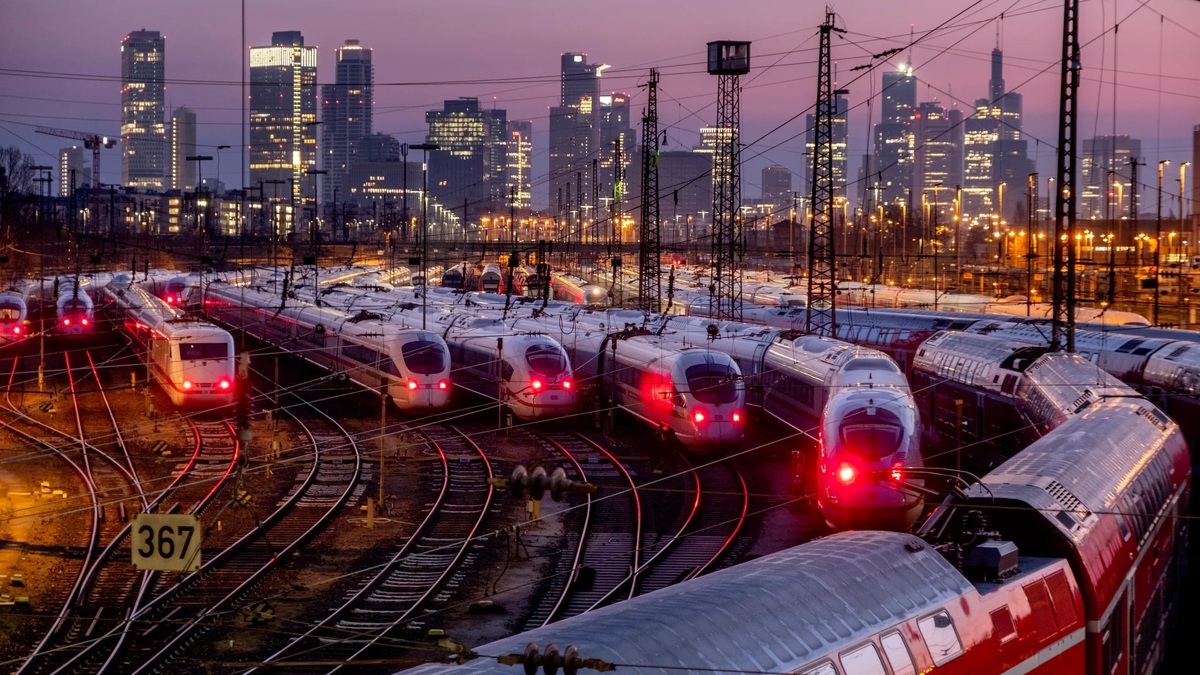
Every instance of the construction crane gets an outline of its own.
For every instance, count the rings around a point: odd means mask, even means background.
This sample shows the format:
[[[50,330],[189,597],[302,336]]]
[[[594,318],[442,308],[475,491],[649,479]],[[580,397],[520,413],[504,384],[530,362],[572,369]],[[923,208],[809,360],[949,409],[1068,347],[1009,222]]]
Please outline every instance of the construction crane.
[[[100,183],[100,148],[112,148],[117,139],[92,133],[38,126],[35,130],[37,133],[80,141],[84,143],[85,148],[92,150],[93,155],[92,170],[92,191],[98,190]]]

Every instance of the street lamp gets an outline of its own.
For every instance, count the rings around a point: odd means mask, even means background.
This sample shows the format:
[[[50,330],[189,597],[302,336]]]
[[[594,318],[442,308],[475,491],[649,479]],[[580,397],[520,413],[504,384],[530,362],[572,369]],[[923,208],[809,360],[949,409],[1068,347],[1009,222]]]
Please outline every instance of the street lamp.
[[[1188,228],[1184,231],[1191,232],[1187,236],[1189,240],[1195,240],[1196,236],[1196,232],[1186,222],[1186,218],[1184,196],[1186,184],[1185,175],[1185,170],[1191,163],[1189,160],[1181,163],[1179,171],[1179,184],[1180,188],[1179,197],[1179,215],[1181,230]]]
[[[428,234],[427,207],[428,203],[427,186],[427,168],[428,152],[441,149],[438,144],[414,144],[408,145],[409,149],[419,150],[423,151],[422,174],[422,209],[421,240],[422,244],[421,255],[421,264],[423,283],[424,287],[422,291],[422,329],[426,329],[427,313],[427,297],[429,285],[427,262],[428,246],[427,242]]]
[[[220,172],[221,172],[220,166],[221,164],[221,150],[229,149],[232,146],[228,145],[220,145],[216,146],[217,152],[216,156],[217,166],[217,171],[216,182],[218,186],[221,184]]]
[[[202,181],[202,162],[214,160],[214,156],[202,155],[191,155],[185,157],[185,161],[195,161],[197,164],[197,180],[195,197],[197,206],[196,211],[197,229],[200,229],[200,220],[199,203]]]

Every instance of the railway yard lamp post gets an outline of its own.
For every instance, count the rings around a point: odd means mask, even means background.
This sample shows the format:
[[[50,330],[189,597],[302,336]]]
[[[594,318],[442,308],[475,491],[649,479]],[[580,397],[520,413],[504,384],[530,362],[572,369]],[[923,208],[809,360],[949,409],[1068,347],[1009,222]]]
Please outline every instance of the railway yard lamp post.
[[[1158,161],[1157,183],[1158,193],[1157,204],[1156,227],[1154,260],[1155,276],[1153,310],[1153,326],[1160,326],[1159,318],[1161,290],[1159,286],[1161,278],[1161,265],[1162,259],[1160,254],[1162,231],[1162,196],[1164,168],[1170,164],[1170,160],[1162,160]]]
[[[422,272],[423,285],[422,294],[422,329],[426,329],[427,315],[427,294],[429,286],[427,261],[428,249],[428,202],[427,185],[428,163],[428,152],[441,149],[438,144],[408,144],[409,149],[419,150],[423,151],[422,172],[422,218],[420,234],[421,238],[421,248],[420,265]]]
[[[313,211],[309,222],[310,236],[310,242],[313,252],[314,280],[314,297],[316,306],[320,308],[321,304],[319,285],[320,226],[318,216],[319,212],[318,187],[318,180],[315,176],[328,174],[327,170],[307,169],[304,174],[313,176]]]

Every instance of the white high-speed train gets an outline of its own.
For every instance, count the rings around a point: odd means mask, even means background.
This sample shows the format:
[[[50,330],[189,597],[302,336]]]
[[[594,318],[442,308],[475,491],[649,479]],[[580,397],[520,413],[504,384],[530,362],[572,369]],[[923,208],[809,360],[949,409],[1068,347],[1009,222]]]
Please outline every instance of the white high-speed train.
[[[576,323],[569,317],[545,316],[537,319],[519,319],[512,322],[512,329],[522,331],[545,331],[560,342],[570,357],[580,382],[603,392],[626,411],[649,424],[665,437],[673,437],[691,451],[719,452],[738,448],[743,443],[746,425],[745,391],[736,362],[723,352],[699,347],[686,347],[658,337],[633,332],[623,335],[585,322]]]
[[[24,338],[28,333],[28,302],[27,294],[20,290],[11,288],[0,292],[0,342],[13,342]]]
[[[571,364],[561,345],[546,335],[516,333],[497,319],[443,313],[429,318],[431,326],[436,325],[448,343],[456,371],[461,377],[460,387],[499,402],[508,407],[516,417],[525,420],[550,419],[574,413],[578,405],[576,386]],[[392,320],[421,321],[420,309],[393,315]]]
[[[281,303],[277,292],[210,283],[206,293],[206,307],[210,316],[230,327],[245,330],[249,335],[298,355],[324,369],[340,374],[369,391],[377,393],[385,388],[397,406],[407,412],[425,412],[443,409],[449,404],[451,391],[450,358],[446,343],[438,334],[429,331],[409,329],[368,312],[353,314],[326,307],[319,308],[295,298]]]
[[[136,345],[139,355],[147,361],[153,378],[159,383],[175,405],[182,407],[213,407],[232,403],[235,392],[235,369],[233,340],[228,332],[209,323],[188,318],[156,296],[135,286],[111,282],[101,291],[117,315],[114,320]]]
[[[63,277],[56,282],[58,289],[58,296],[56,302],[56,326],[59,334],[72,336],[86,334],[90,334],[94,328],[94,304],[86,289],[87,280]]]

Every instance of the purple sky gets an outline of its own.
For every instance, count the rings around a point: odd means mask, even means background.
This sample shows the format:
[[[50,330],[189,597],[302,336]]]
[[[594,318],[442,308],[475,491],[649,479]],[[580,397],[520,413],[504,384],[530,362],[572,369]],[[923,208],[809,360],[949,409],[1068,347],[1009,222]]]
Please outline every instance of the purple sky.
[[[651,66],[661,68],[660,126],[668,126],[671,145],[693,145],[698,127],[714,122],[716,79],[704,73],[704,44],[713,39],[752,40],[754,61],[742,95],[743,139],[754,144],[745,154],[745,195],[758,195],[760,167],[775,162],[799,171],[803,166],[803,122],[815,96],[817,27],[823,19],[822,3],[770,0],[661,2],[621,0],[585,3],[566,0],[444,0],[437,2],[382,0],[247,0],[246,45],[268,45],[273,30],[301,30],[308,45],[319,45],[320,82],[332,80],[333,49],[352,38],[373,49],[376,72],[375,129],[414,143],[424,140],[424,112],[449,97],[476,96],[508,110],[509,118],[535,121],[535,205],[544,205],[537,176],[546,172],[546,114],[558,95],[558,54],[578,50],[612,66],[602,80],[602,90],[633,93],[636,118],[645,96],[637,87]],[[244,51],[240,48],[239,1],[186,2],[139,0],[100,3],[71,0],[4,1],[7,27],[0,71],[0,145],[20,144],[41,163],[54,164],[56,150],[69,142],[32,133],[36,123],[116,135],[119,127],[119,41],[130,30],[157,30],[165,34],[169,108],[186,104],[198,112],[201,150],[214,155],[217,144],[235,146],[222,152],[221,177],[229,187],[239,187],[240,105],[238,95]],[[1007,87],[1025,94],[1026,134],[1043,173],[1054,171],[1062,13],[1060,0],[1015,0],[973,3],[968,0],[831,0],[847,33],[833,42],[840,86],[850,88],[851,169],[867,147],[867,98],[877,93],[871,109],[877,119],[880,69],[867,76],[849,69],[867,62],[868,55],[908,44],[910,27],[918,37],[944,23],[945,27],[923,38],[912,51],[920,101],[936,99],[965,108],[987,93],[990,52],[996,41],[996,18],[1004,11],[1002,35]],[[1191,128],[1200,122],[1200,1],[1153,0],[1142,8],[1136,0],[1086,0],[1081,3],[1084,79],[1080,94],[1080,138],[1114,133],[1114,77],[1116,81],[1115,132],[1142,138],[1144,160],[1171,159],[1174,167],[1191,156]],[[100,81],[15,76],[13,70],[78,74],[113,78]],[[119,153],[105,150],[102,182],[118,181]],[[1111,31],[1114,15],[1124,19],[1115,46]],[[897,54],[884,69],[892,70],[907,57]]]

